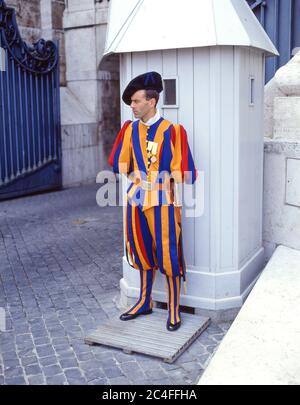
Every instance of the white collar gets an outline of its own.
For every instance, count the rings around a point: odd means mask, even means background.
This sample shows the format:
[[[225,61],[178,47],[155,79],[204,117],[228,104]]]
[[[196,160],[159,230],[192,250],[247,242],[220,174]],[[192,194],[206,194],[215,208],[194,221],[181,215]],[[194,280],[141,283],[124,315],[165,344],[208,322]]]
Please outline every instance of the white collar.
[[[157,108],[156,114],[152,117],[146,122],[142,121],[142,118],[140,121],[145,125],[150,126],[152,125],[159,120],[161,116],[160,113],[159,109]]]

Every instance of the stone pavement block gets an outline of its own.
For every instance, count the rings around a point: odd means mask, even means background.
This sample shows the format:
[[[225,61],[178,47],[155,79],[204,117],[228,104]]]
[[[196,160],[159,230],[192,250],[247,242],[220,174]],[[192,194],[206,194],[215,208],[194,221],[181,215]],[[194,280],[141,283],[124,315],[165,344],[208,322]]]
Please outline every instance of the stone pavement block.
[[[218,325],[214,324],[210,324],[210,325],[206,330],[206,332],[210,335],[218,334],[223,333],[223,330]]]
[[[52,338],[52,343],[54,347],[58,346],[59,345],[64,345],[62,344],[70,346],[70,343],[67,337],[59,337],[57,338]]]
[[[160,359],[152,358],[149,357],[144,355],[136,355],[137,361],[143,370],[156,369],[162,362]],[[176,362],[175,360],[174,365]]]
[[[2,353],[15,351],[16,349],[15,343],[11,341],[11,342],[6,343],[2,344],[1,343],[1,347],[0,349]]]
[[[230,327],[231,326],[231,322],[220,322],[222,323],[218,323],[218,325],[223,331],[224,332],[226,333]]]
[[[168,363],[162,362],[160,365],[161,369],[162,367],[167,373],[170,369],[171,370],[179,369],[180,367],[180,365],[178,364],[175,363],[177,362],[172,363]]]
[[[196,340],[192,346],[188,349],[189,354],[196,357],[202,354],[207,352],[205,345],[204,345],[198,340]]]
[[[0,347],[2,357],[4,361],[7,360],[14,359],[18,359],[18,356],[15,350],[7,351],[9,352],[5,351],[2,351],[2,347]]]
[[[162,379],[167,378],[167,374],[168,375],[166,371],[159,367],[157,369],[153,369],[147,370],[145,372],[145,376],[153,381],[159,380]]]
[[[132,385],[132,383],[127,377],[123,376],[119,376],[117,377],[116,377],[108,379],[108,384],[111,385]]]
[[[31,334],[17,334],[15,338],[15,341],[17,345],[21,343],[28,342],[33,343]]]
[[[69,385],[87,385],[87,380],[83,377],[79,378],[68,378],[67,380]]]
[[[33,342],[32,341],[28,341],[26,342],[25,340],[25,342],[17,344],[16,347],[17,347],[17,351],[18,351],[21,352],[19,351],[33,350],[34,348],[35,347]]]
[[[74,352],[70,346],[70,344],[68,343],[63,343],[65,344],[53,345],[53,346],[55,350],[56,353],[60,355],[61,354],[67,352],[71,351],[70,352],[74,353]]]
[[[63,373],[62,372],[62,370],[60,366],[56,364],[57,365],[53,365],[47,366],[42,368],[43,372],[44,375],[48,377],[49,377]]]
[[[23,367],[35,364],[39,363],[38,362],[38,360],[36,356],[32,356],[28,357],[23,357],[21,360],[22,365]]]
[[[19,366],[20,366],[20,360],[17,358],[13,358],[15,359],[8,359],[4,361],[5,368],[13,368]]]
[[[218,345],[216,344],[212,345],[210,345],[206,347],[208,352],[212,354],[214,353],[217,348]]]
[[[17,350],[17,353],[18,355],[21,359],[25,357],[30,357],[36,355],[36,351],[34,347],[32,348],[25,349],[19,350]]]
[[[22,376],[18,376],[16,377],[9,377],[4,379],[4,384],[7,385],[26,385],[26,382],[24,377]]]
[[[36,346],[40,346],[44,345],[51,344],[50,339],[48,336],[44,336],[42,337],[38,337],[34,339],[34,343]]]
[[[209,332],[204,331],[200,337],[199,338],[199,342],[203,345],[205,346],[208,345],[214,344],[215,342],[210,334],[207,333]]]
[[[104,372],[106,377],[110,379],[113,378],[121,376],[124,376],[124,374],[121,369],[118,366],[106,367],[104,365],[103,370]]]
[[[114,368],[117,364],[118,366],[116,359],[113,357],[109,358],[104,359],[106,360],[100,360],[101,365],[106,367],[107,368]],[[98,359],[96,355],[95,357],[97,359]]]
[[[200,373],[202,370],[203,369],[200,363],[190,362],[186,363],[183,363],[181,366],[183,370],[189,373],[189,372],[194,373],[192,372]]]
[[[120,365],[120,368],[124,374],[130,378],[134,379],[139,377],[140,376],[145,377],[145,375],[142,369],[136,361],[134,361],[130,362],[124,363]]]
[[[16,333],[27,333],[29,330],[29,325],[25,323],[18,323],[20,324],[13,323],[13,328]]]
[[[45,367],[48,366],[57,364],[58,360],[56,356],[47,356],[49,357],[44,357],[39,359],[40,364]]]
[[[200,355],[198,358],[198,360],[203,369],[205,368],[207,364],[211,357],[211,353],[208,352],[208,353]]]
[[[83,351],[83,353],[79,353],[76,355],[79,361],[85,361],[94,359],[94,357],[93,353],[89,352],[84,353]]]
[[[63,385],[67,383],[67,382],[66,378],[64,374],[60,374],[58,375],[50,376],[46,377],[46,384],[49,385]]]
[[[23,369],[19,366],[14,366],[12,367],[4,368],[4,374],[5,378],[9,378],[23,376]]]
[[[77,368],[69,368],[71,369],[66,369],[65,372],[64,372],[68,380],[75,379],[81,379],[83,377],[81,371]]]
[[[52,345],[41,345],[43,346],[38,346],[37,345],[36,350],[38,357],[47,357],[55,354],[54,350]]]
[[[162,386],[168,385],[172,385],[172,380],[169,378],[161,378],[163,379],[155,380],[154,381],[155,385],[159,385],[157,386],[164,385]]]
[[[46,328],[42,327],[33,327],[35,328],[31,328],[31,334],[32,334],[34,339],[40,337],[48,337],[48,330],[47,332]]]
[[[101,361],[95,359],[91,360],[83,361],[79,362],[80,369],[85,371],[86,370],[94,370],[102,368],[105,364],[106,367],[110,366],[106,363],[102,363]],[[111,365],[114,367],[115,365],[115,363]]]
[[[30,376],[27,378],[28,380],[29,385],[44,385],[45,383],[45,379],[43,375],[41,374],[39,375]]]
[[[78,363],[76,359],[74,358],[64,358],[59,360],[60,365],[62,368],[62,369],[78,367]]]
[[[60,362],[63,359],[72,359],[76,358],[76,355],[72,349],[73,348],[71,348],[67,350],[59,353],[58,355],[57,353],[57,358]]]
[[[93,385],[108,385],[109,383],[107,379],[105,378],[97,378],[88,382],[90,383],[88,384]]]
[[[100,378],[104,380],[106,377],[106,376],[103,370],[99,368],[97,369],[93,369],[83,370],[83,372],[84,376],[88,382],[96,379],[100,379]]]
[[[212,334],[212,339],[216,341],[217,342],[221,342],[222,338],[223,340],[224,334],[214,334],[213,336]]]
[[[39,365],[37,364],[33,364],[28,366],[24,367],[25,373],[27,376],[37,375],[41,373],[41,369]]]

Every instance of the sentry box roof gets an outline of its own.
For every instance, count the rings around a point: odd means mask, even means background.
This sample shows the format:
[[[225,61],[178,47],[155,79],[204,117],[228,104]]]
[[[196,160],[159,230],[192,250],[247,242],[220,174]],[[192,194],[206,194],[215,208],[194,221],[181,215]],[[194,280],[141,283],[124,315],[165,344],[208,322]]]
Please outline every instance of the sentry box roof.
[[[185,2],[178,0],[112,0],[110,4],[109,16],[105,50],[104,54],[158,50],[167,49],[214,46],[218,45],[245,46],[261,49],[268,56],[278,55],[278,52],[245,0],[189,0]]]

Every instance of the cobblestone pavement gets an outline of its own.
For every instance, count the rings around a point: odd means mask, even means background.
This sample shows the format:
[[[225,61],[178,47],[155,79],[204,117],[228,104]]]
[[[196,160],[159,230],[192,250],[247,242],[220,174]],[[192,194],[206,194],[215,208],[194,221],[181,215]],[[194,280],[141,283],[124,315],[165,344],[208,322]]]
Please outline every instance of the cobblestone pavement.
[[[82,339],[108,318],[120,312],[115,303],[119,293],[119,281],[122,275],[121,260],[123,251],[122,240],[122,207],[98,207],[95,197],[98,185],[87,185],[55,192],[20,198],[0,203],[0,306],[6,310],[6,331],[0,334],[0,384],[171,384],[195,384],[231,323],[213,324],[172,364],[168,364],[159,359],[137,354],[125,354],[120,350],[102,346],[87,346]]]

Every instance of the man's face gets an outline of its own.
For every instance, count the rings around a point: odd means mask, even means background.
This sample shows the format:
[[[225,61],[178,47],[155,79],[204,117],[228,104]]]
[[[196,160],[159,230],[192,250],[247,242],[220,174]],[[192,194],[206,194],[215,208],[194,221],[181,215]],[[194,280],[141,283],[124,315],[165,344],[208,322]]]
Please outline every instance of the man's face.
[[[145,94],[145,90],[137,90],[131,97],[131,102],[130,106],[132,110],[135,117],[136,118],[142,118],[148,114],[155,106],[155,99],[146,100]]]

